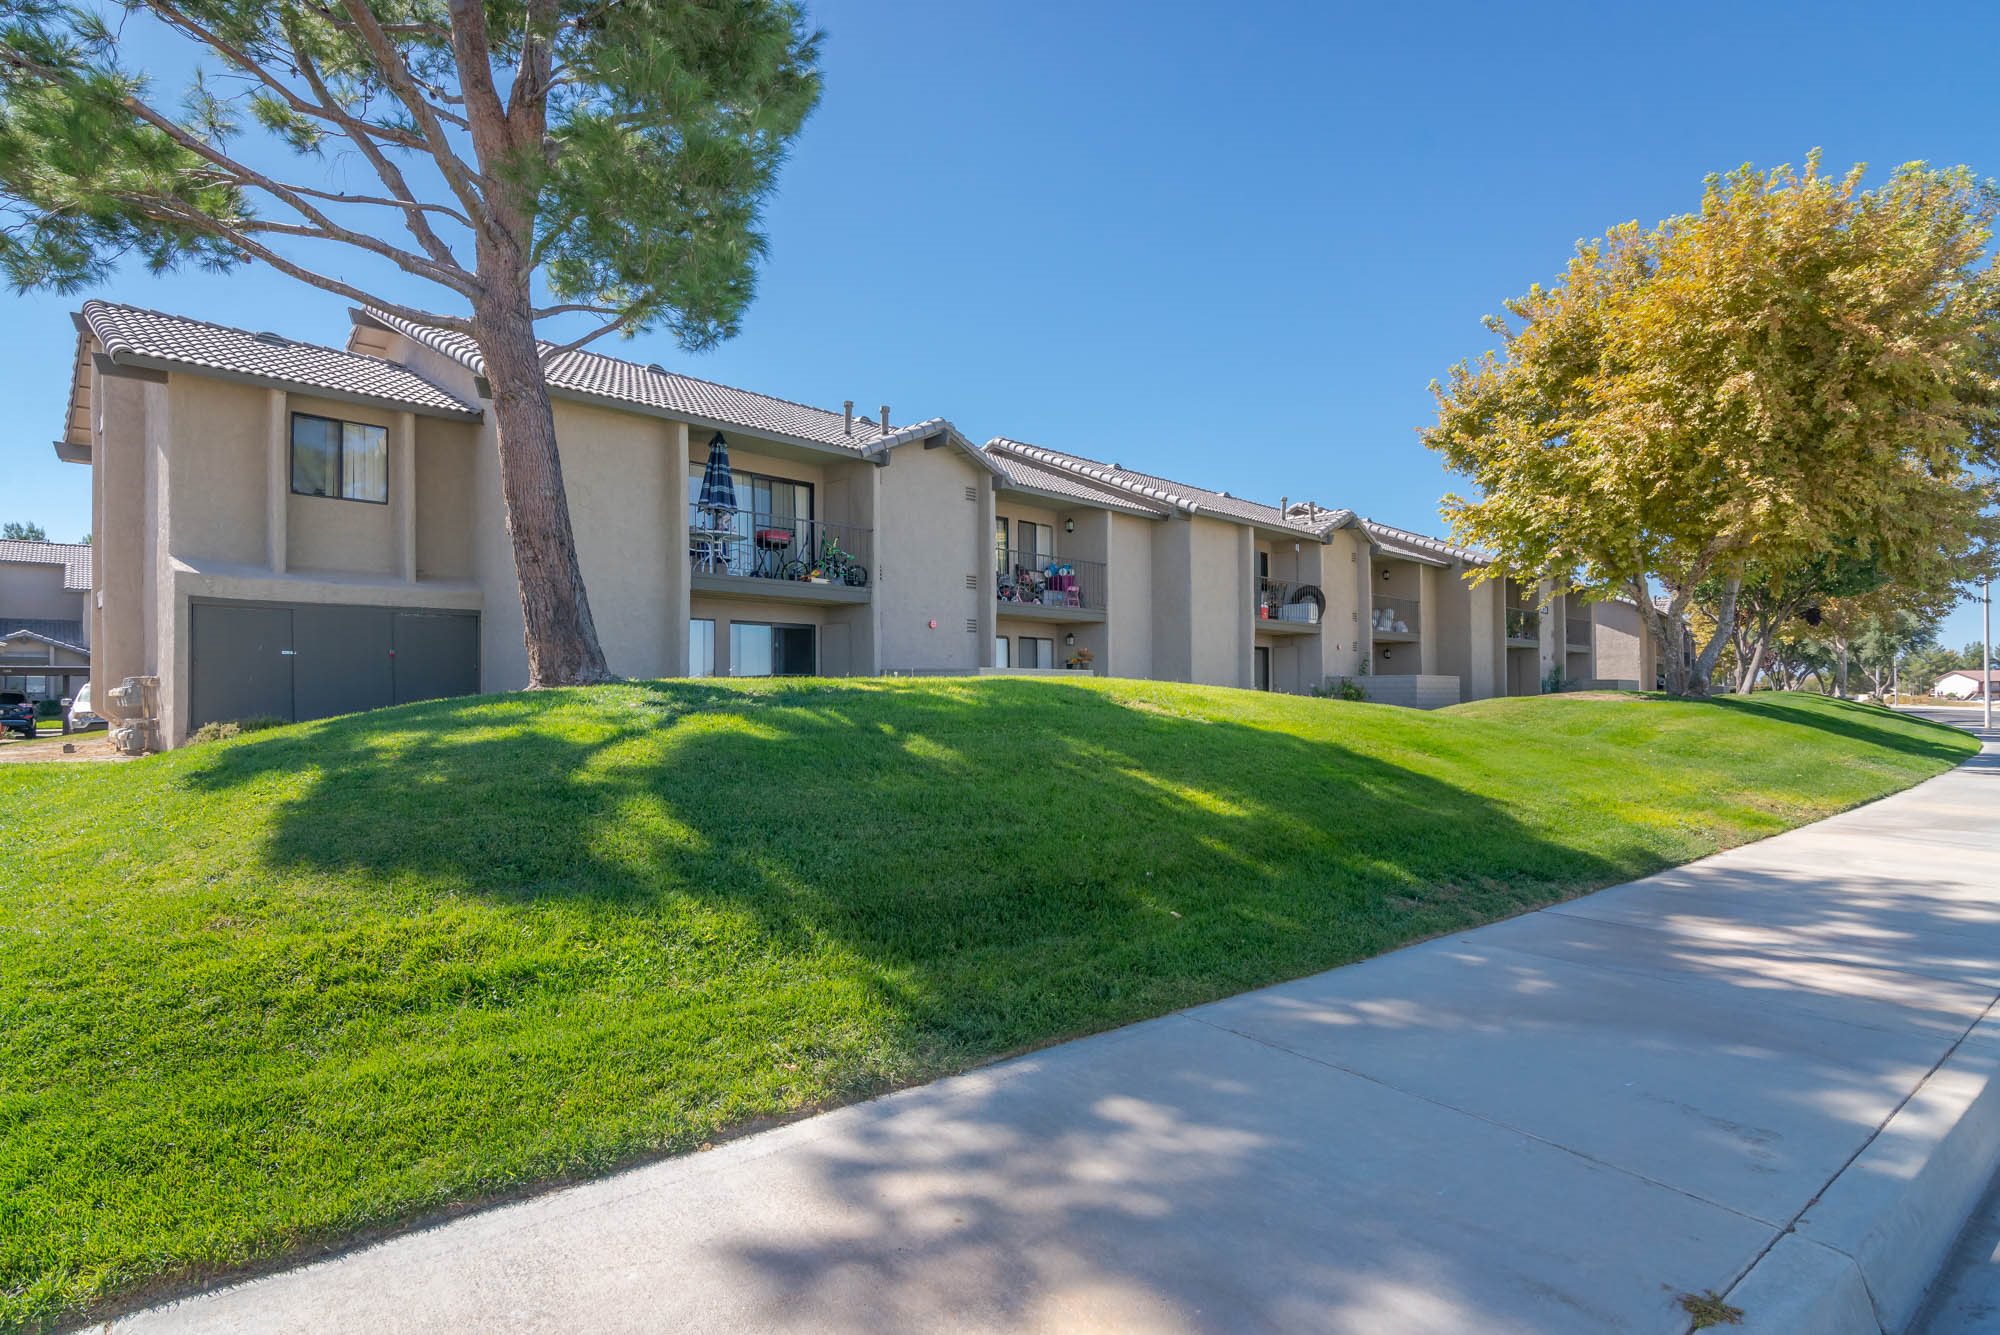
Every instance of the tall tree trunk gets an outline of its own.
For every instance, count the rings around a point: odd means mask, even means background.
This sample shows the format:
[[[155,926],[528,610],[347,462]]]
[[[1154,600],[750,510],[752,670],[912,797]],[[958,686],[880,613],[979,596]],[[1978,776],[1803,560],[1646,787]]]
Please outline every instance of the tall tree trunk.
[[[1732,574],[1725,579],[1722,598],[1718,608],[1716,630],[1698,655],[1691,674],[1690,693],[1706,697],[1721,649],[1731,635],[1735,625],[1737,597],[1741,586],[1741,575]]]
[[[1848,684],[1849,670],[1847,642],[1844,637],[1836,637],[1834,642],[1835,652],[1835,671],[1836,693],[1840,698],[1846,698],[1848,694]]]
[[[1750,639],[1747,659],[1739,655],[1739,682],[1738,689],[1741,693],[1748,694],[1754,691],[1756,681],[1771,639],[1772,623],[1765,620]]]
[[[523,282],[521,300],[498,299],[484,303],[475,311],[474,330],[492,390],[505,517],[515,561],[531,688],[598,683],[612,679],[596,633],[578,560],[560,461],[547,380],[528,313]]]

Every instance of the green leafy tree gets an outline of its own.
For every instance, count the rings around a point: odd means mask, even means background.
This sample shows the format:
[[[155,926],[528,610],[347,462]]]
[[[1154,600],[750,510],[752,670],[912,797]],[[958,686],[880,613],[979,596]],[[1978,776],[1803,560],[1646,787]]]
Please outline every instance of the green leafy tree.
[[[0,529],[0,540],[48,541],[47,533],[40,525],[30,522],[8,521]]]
[[[262,263],[305,284],[476,340],[492,392],[502,489],[521,598],[531,685],[589,682],[608,676],[576,558],[538,330],[561,352],[608,334],[667,329],[687,348],[702,348],[736,333],[765,244],[759,217],[787,148],[818,99],[817,35],[789,0],[127,0],[115,24],[90,7],[48,0],[14,0],[0,22],[0,264],[17,287],[69,291],[106,278],[129,255],[153,270]],[[197,70],[181,98],[167,98],[132,57],[145,28],[156,54],[177,38]],[[381,280],[427,283],[439,301],[418,306],[392,298]],[[351,169],[373,176],[367,189],[347,189]]]
[[[1921,558],[1957,563],[1961,579],[1979,560],[1993,486],[1996,356],[1993,334],[2000,287],[1987,252],[1996,202],[1992,188],[1963,169],[1900,168],[1877,190],[1863,190],[1861,168],[1835,179],[1819,172],[1816,154],[1801,171],[1744,169],[1708,181],[1700,210],[1645,230],[1627,223],[1580,247],[1559,281],[1506,304],[1513,321],[1489,319],[1501,349],[1451,369],[1425,442],[1479,486],[1477,498],[1445,498],[1458,536],[1495,552],[1497,569],[1631,594],[1665,648],[1670,692],[1701,693],[1736,625],[1738,596],[1753,560],[1775,581],[1843,550],[1893,575]],[[1684,655],[1683,620],[1706,581],[1719,590],[1697,654]],[[1667,607],[1654,608],[1648,582],[1665,592]]]
[[[1962,666],[1957,653],[1936,643],[1915,648],[1903,661],[1901,672],[1901,685],[1905,692],[1916,694],[1931,694],[1939,677]]]

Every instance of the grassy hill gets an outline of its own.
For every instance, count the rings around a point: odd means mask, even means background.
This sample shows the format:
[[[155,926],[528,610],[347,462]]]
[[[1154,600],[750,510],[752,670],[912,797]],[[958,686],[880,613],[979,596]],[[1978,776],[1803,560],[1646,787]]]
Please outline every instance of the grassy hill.
[[[31,1324],[510,1190],[699,1145],[724,1130],[925,1079],[991,1057],[1339,964],[1611,883],[1837,811],[1936,773],[1975,749],[1963,734],[1860,706],[1798,696],[1701,705],[1625,697],[1494,701],[1438,714],[1160,683],[985,680],[637,684],[415,705],[204,745],[124,766],[0,766],[9,830],[0,888],[0,1327]]]

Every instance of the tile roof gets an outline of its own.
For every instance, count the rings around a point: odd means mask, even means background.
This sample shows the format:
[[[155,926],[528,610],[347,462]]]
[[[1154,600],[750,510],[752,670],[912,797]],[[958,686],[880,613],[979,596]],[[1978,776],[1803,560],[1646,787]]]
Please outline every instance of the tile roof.
[[[1475,564],[1487,564],[1491,558],[1475,549],[1453,544],[1447,541],[1385,525],[1363,518],[1358,524],[1372,542],[1391,554],[1418,560],[1442,562],[1459,561]]]
[[[398,363],[341,349],[294,341],[275,334],[251,332],[145,309],[92,300],[75,316],[80,332],[88,331],[112,361],[151,367],[160,364],[319,390],[333,396],[397,405],[454,416],[477,417],[480,410]]]
[[[1156,517],[1170,513],[1169,504],[1145,499],[1104,485],[1098,485],[1079,475],[1043,465],[1026,458],[1001,452],[988,446],[987,453],[1000,467],[1007,484],[1020,489],[1069,498],[1091,506]]]
[[[38,630],[29,625],[14,625],[10,628],[0,632],[0,642],[9,642],[24,639],[31,640],[76,653],[88,658],[89,649],[76,641],[81,639],[80,622],[56,623],[79,628],[68,638]],[[0,625],[8,624],[0,621]]]
[[[560,353],[545,363],[549,381],[554,388],[651,408],[702,423],[736,427],[800,441],[860,451],[917,428],[894,428],[885,434],[876,420],[857,414],[849,431],[845,412],[827,410],[682,375],[653,364],[642,364],[587,350]],[[358,313],[358,317],[403,334],[483,376],[484,359],[472,337],[409,321],[371,307]]]
[[[1306,532],[1318,537],[1352,519],[1352,512],[1341,510],[1320,510],[1312,520],[1298,513],[1289,516],[1275,507],[1135,470],[1001,437],[988,442],[987,449],[1005,458],[1019,458],[1113,490],[1172,508],[1268,527]]]
[[[74,592],[88,592],[91,588],[93,548],[89,545],[17,540],[0,540],[0,563],[22,563],[60,565],[64,567],[63,589]]]

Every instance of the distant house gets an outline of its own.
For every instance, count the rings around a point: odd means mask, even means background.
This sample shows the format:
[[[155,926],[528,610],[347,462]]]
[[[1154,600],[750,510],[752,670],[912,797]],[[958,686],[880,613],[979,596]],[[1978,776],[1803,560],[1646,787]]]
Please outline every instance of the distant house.
[[[90,676],[89,603],[92,580],[92,547],[88,545],[0,539],[0,690],[22,692],[37,700],[58,700],[72,696]]]
[[[1983,699],[2000,685],[2000,670],[1959,669],[1940,675],[1933,687],[1933,695],[1956,699]]]

